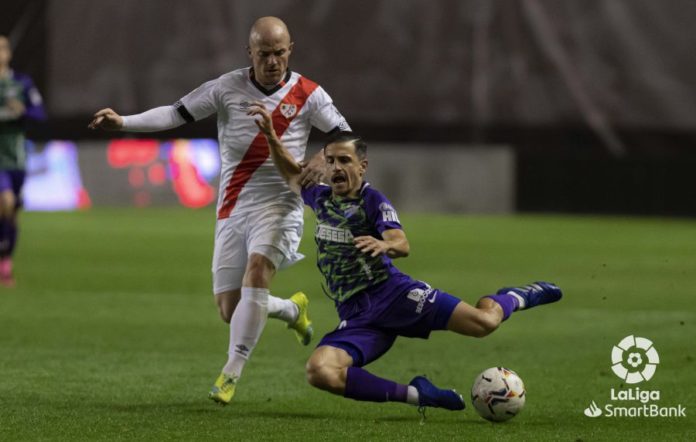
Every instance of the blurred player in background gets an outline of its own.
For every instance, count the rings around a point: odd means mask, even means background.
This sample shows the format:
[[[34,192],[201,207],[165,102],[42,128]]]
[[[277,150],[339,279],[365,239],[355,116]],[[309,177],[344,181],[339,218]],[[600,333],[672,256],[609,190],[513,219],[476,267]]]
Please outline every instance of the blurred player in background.
[[[433,330],[448,330],[468,336],[483,337],[492,332],[515,311],[557,301],[562,297],[561,289],[552,284],[541,281],[524,287],[502,288],[495,295],[483,296],[474,307],[445,292],[435,289],[400,272],[392,263],[392,259],[408,256],[410,247],[395,210],[387,198],[362,179],[367,167],[367,145],[352,132],[339,132],[329,139],[324,149],[329,185],[321,184],[299,187],[300,166],[276,135],[270,114],[261,103],[254,103],[248,113],[262,117],[256,122],[268,140],[273,160],[293,191],[297,192],[316,214],[317,264],[328,286],[328,295],[334,300],[341,321],[337,329],[324,336],[307,363],[307,380],[315,387],[356,400],[377,402],[394,401],[425,407],[439,407],[451,410],[464,409],[463,399],[456,391],[438,388],[423,376],[416,376],[406,385],[376,376],[361,368],[379,358],[389,350],[398,336],[428,338]]]
[[[250,103],[259,101],[272,110],[273,127],[297,161],[303,160],[311,127],[327,132],[350,129],[347,122],[334,106],[330,97],[320,86],[288,68],[293,43],[286,25],[276,17],[263,17],[256,21],[250,30],[248,52],[252,66],[236,70],[205,83],[172,105],[155,108],[140,114],[122,117],[109,108],[98,111],[89,127],[137,132],[161,131],[217,114],[218,135],[222,164],[212,269],[214,294],[222,319],[230,324],[229,356],[208,397],[224,405],[230,402],[245,364],[258,341],[268,316],[283,320],[293,329],[302,343],[308,345],[313,330],[307,315],[308,298],[300,291],[286,300],[270,295],[269,286],[276,271],[303,258],[297,252],[303,225],[303,202],[291,191],[270,160],[267,141],[247,112]],[[302,182],[315,182],[323,170],[323,156],[319,154],[303,169]]]
[[[7,286],[14,286],[12,255],[16,245],[18,234],[18,210],[21,206],[21,193],[26,173],[26,151],[25,124],[27,120],[44,120],[46,117],[41,97],[31,78],[27,75],[16,72],[10,68],[12,53],[10,42],[6,36],[0,35],[0,284]]]

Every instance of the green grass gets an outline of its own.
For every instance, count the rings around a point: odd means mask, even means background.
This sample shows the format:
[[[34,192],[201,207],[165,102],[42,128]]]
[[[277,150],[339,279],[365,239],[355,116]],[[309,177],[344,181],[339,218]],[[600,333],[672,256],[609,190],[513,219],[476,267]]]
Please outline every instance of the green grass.
[[[496,425],[482,421],[469,406],[463,413],[431,410],[422,426],[414,408],[400,404],[360,403],[315,390],[304,381],[303,365],[313,349],[300,347],[281,323],[270,320],[239,386],[233,405],[223,408],[208,401],[206,393],[226,358],[228,327],[218,319],[211,293],[210,269],[214,216],[211,211],[188,211],[176,209],[98,210],[80,213],[23,214],[20,244],[16,259],[17,288],[0,290],[0,440],[355,440],[695,440],[696,389],[693,381],[696,329],[696,222],[679,220],[533,216],[507,217],[401,216],[412,245],[412,256],[397,263],[402,270],[471,302],[501,286],[548,278],[564,288],[566,297],[558,304],[516,314],[490,337],[481,340],[437,332],[428,341],[401,339],[386,356],[368,367],[373,373],[407,383],[413,375],[425,373],[439,384],[466,392],[479,371],[490,366],[505,365],[517,371],[527,383],[528,399],[522,414],[507,423]],[[683,404],[688,418],[587,418],[581,412],[594,400],[601,405],[609,401],[609,390],[622,382],[610,372],[610,348],[629,333],[652,339],[662,359],[654,378],[640,388],[661,391],[661,405]],[[299,287],[309,293],[316,331],[323,335],[338,323],[331,304],[321,293],[310,234],[305,235],[302,250],[309,258],[278,276],[272,291],[286,297]]]

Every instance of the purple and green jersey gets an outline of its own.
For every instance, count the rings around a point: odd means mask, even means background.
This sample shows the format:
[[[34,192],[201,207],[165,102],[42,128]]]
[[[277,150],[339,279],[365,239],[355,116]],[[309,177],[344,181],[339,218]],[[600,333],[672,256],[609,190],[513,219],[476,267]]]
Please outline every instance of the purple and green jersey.
[[[357,249],[352,241],[354,237],[366,235],[382,238],[381,234],[386,230],[401,228],[396,212],[385,196],[364,182],[357,198],[343,198],[332,195],[331,188],[325,185],[310,186],[302,190],[302,197],[305,203],[314,210],[317,220],[315,239],[318,249],[317,264],[329,288],[329,294],[335,301],[340,321],[336,329],[323,337],[318,346],[327,345],[343,349],[352,357],[354,366],[363,366],[377,359],[390,348],[398,336],[427,338],[433,330],[444,330],[453,311],[460,300],[452,295],[434,288],[399,271],[388,257],[381,255],[373,258]]]
[[[11,70],[9,75],[0,77],[0,170],[24,170],[26,158],[25,135],[25,120],[44,120],[46,117],[40,94],[29,76]],[[8,104],[12,100],[20,101],[25,106],[25,113],[20,118],[15,117]]]
[[[325,279],[329,294],[337,304],[341,304],[355,294],[366,291],[382,283],[392,276],[401,275],[400,271],[393,265],[391,259],[383,255],[372,257],[356,248],[353,242],[354,237],[367,235],[382,238],[381,234],[386,230],[401,228],[396,212],[387,198],[378,191],[370,187],[368,183],[363,183],[358,198],[346,198],[333,195],[329,185],[315,185],[302,189],[302,197],[305,203],[314,210],[317,220],[315,239],[317,246],[317,266]]]

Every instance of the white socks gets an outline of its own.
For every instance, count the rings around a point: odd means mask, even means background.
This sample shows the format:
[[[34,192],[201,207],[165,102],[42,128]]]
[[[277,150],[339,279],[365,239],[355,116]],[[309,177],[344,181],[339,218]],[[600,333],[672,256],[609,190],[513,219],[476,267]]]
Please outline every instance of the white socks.
[[[240,376],[245,364],[258,341],[263,330],[267,319],[270,293],[267,288],[258,288],[242,287],[240,300],[230,321],[230,338],[227,362],[223,368],[223,372],[231,375]]]
[[[518,308],[514,310],[516,311],[521,310],[525,308],[526,306],[526,302],[524,298],[513,291],[509,291],[507,294],[512,296],[516,298],[518,302]]]
[[[418,391],[414,386],[410,385],[408,385],[407,396],[407,404],[414,405],[419,405],[419,395]]]
[[[279,298],[269,294],[268,299],[268,317],[279,319],[289,324],[294,324],[297,319],[299,312],[297,305],[288,299]]]

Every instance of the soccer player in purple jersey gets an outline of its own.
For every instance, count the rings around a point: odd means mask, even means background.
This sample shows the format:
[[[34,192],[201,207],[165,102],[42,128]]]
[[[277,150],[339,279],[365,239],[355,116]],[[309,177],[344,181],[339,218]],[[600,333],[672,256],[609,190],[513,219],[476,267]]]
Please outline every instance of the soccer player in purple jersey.
[[[457,391],[438,388],[423,376],[416,376],[406,385],[375,376],[362,367],[384,355],[399,336],[427,339],[433,330],[449,330],[467,336],[482,337],[491,333],[515,311],[557,301],[562,297],[561,290],[552,283],[538,282],[522,287],[503,288],[493,295],[483,296],[474,307],[449,294],[403,274],[392,263],[392,259],[409,255],[409,244],[394,209],[386,197],[362,180],[367,167],[366,144],[352,132],[339,132],[327,142],[324,149],[329,185],[319,184],[301,188],[299,183],[300,167],[276,136],[270,114],[259,102],[249,108],[249,114],[262,117],[255,121],[268,140],[273,162],[293,190],[301,195],[305,203],[313,209],[317,218],[315,237],[318,248],[318,266],[328,285],[328,294],[334,299],[341,322],[337,329],[324,336],[307,363],[307,377],[310,384],[318,388],[356,400],[377,402],[394,401],[425,407],[439,407],[451,410],[461,410],[466,405]]]
[[[13,287],[12,258],[18,236],[17,221],[17,213],[21,203],[20,197],[25,178],[26,157],[25,123],[27,119],[40,120],[46,119],[40,95],[29,76],[13,71],[10,67],[12,52],[9,39],[0,34],[0,284]]]

